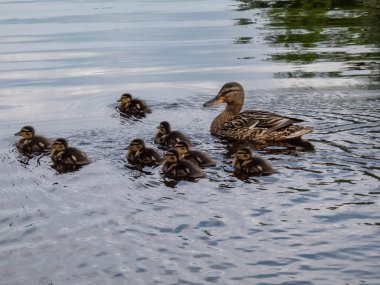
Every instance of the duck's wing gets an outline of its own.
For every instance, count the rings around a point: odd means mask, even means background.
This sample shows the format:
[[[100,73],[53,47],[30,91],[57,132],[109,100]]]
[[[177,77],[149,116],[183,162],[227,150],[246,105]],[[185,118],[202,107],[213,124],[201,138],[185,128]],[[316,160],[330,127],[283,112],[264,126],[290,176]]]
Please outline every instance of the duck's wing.
[[[260,143],[271,140],[270,131],[269,133],[267,129],[261,128],[254,128],[241,127],[237,128],[222,128],[218,130],[218,134],[217,135],[224,139],[229,140],[243,141],[247,140],[253,143]]]
[[[296,123],[303,122],[303,120],[289,117],[266,111],[252,110],[248,110],[238,114],[230,120],[223,124],[222,128],[225,129],[248,128],[259,128],[266,129],[270,132],[277,130]]]
[[[67,156],[69,157],[73,164],[80,165],[85,165],[91,163],[86,154],[80,150],[75,148],[68,148],[67,151]]]
[[[150,110],[144,101],[137,99],[133,99],[130,105],[131,110],[135,113],[148,113],[152,112]]]
[[[237,128],[224,128],[219,129],[217,135],[223,138],[228,140],[249,141],[253,143],[275,142],[301,138],[305,134],[309,133],[313,131],[313,127],[307,127],[296,125],[289,125],[278,130],[274,131],[269,129],[256,127],[250,128],[245,127]]]

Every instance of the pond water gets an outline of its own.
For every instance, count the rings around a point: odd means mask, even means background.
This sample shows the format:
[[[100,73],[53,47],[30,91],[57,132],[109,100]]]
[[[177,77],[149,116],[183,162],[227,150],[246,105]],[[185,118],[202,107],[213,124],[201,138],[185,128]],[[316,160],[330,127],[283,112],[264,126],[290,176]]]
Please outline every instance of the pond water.
[[[0,0],[0,83],[0,176],[1,180],[0,221],[0,284],[380,284],[379,212],[380,180],[380,120],[379,4],[376,0],[316,1],[242,1],[224,0],[154,1],[150,0],[14,1]],[[224,83],[238,80],[246,89],[246,108],[263,109],[303,119],[316,130],[305,136],[305,146],[270,146],[255,151],[270,162],[278,171],[276,175],[240,180],[232,174],[230,145],[209,134],[209,125],[222,108],[203,109],[202,105],[216,94]],[[217,161],[217,167],[205,169],[207,177],[195,182],[170,183],[162,178],[159,168],[146,168],[143,172],[126,167],[124,147],[134,138],[142,138],[152,147],[157,124],[164,120],[171,122],[173,127],[186,133],[192,138],[196,149],[206,151]],[[50,157],[26,159],[15,150],[15,134],[23,125],[33,125],[39,133],[51,138],[64,137],[88,154],[93,163],[73,173],[57,174],[50,166]],[[154,111],[140,121],[122,119],[115,113],[114,104],[125,91],[145,100]]]

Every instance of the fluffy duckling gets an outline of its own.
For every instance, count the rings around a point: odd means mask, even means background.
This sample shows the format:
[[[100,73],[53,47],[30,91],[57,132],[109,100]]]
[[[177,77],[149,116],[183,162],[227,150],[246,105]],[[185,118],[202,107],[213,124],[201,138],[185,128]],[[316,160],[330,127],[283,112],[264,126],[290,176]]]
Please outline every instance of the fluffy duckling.
[[[178,131],[171,131],[171,127],[169,123],[166,121],[162,121],[158,127],[157,126],[158,131],[155,137],[154,141],[158,144],[164,147],[169,148],[175,147],[175,144],[179,142],[180,141],[186,142],[189,146],[192,146],[190,139],[185,135]]]
[[[46,138],[41,136],[36,136],[35,133],[35,129],[31,126],[23,126],[19,132],[14,135],[22,136],[22,138],[17,142],[16,147],[22,152],[27,153],[25,154],[40,153],[49,151],[49,147],[51,142]]]
[[[120,98],[117,102],[119,102],[118,110],[123,114],[125,115],[132,116],[143,116],[147,113],[148,113],[152,112],[150,110],[144,101],[137,99],[133,99],[131,94],[128,93],[122,94]]]
[[[179,152],[172,148],[165,153],[165,157],[164,162],[162,167],[162,171],[164,175],[170,178],[177,179],[194,179],[204,177],[205,175],[201,169],[197,166],[191,162],[186,160],[180,160]]]
[[[162,158],[160,154],[155,150],[154,149],[145,147],[145,144],[143,140],[139,139],[136,139],[132,140],[127,148],[128,152],[127,153],[127,159],[130,164],[147,165],[155,165],[161,162]]]
[[[67,140],[62,138],[58,138],[53,142],[51,150],[51,158],[54,165],[52,166],[59,172],[64,172],[78,169],[82,166],[91,163],[91,162],[87,157],[85,153],[78,149],[73,147],[69,147]]]
[[[257,156],[253,156],[250,148],[246,147],[238,149],[236,153],[233,161],[233,165],[235,169],[235,171],[239,173],[243,173],[253,175],[268,175],[272,174],[276,172],[274,168],[266,161],[262,158]]]
[[[186,142],[182,141],[176,143],[175,148],[178,152],[181,158],[181,159],[185,159],[201,167],[208,167],[217,165],[215,163],[207,154],[200,151],[190,149],[190,147]]]

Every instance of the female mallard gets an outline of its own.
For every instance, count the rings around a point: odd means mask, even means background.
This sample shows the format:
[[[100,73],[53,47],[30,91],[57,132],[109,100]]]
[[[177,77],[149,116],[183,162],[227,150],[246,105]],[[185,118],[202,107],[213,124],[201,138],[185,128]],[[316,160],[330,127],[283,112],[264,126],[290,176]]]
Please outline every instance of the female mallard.
[[[128,93],[122,94],[120,98],[117,102],[119,102],[118,110],[119,110],[121,114],[129,116],[143,116],[147,113],[148,113],[152,112],[150,110],[144,101],[137,99],[133,99],[131,94]]]
[[[205,103],[204,107],[213,106],[222,103],[227,103],[226,109],[213,120],[210,130],[211,134],[225,139],[236,140],[244,140],[266,142],[282,141],[299,138],[303,135],[312,131],[314,127],[306,127],[293,124],[303,122],[303,120],[288,117],[265,111],[251,110],[240,112],[244,103],[244,89],[238,82],[231,82],[223,85],[217,96],[213,99]]]
[[[158,127],[157,126],[158,131],[155,137],[154,141],[158,144],[162,146],[167,148],[171,148],[174,147],[177,142],[182,141],[186,142],[189,146],[192,146],[190,139],[185,135],[178,131],[171,131],[171,127],[169,123],[166,121],[162,121]]]
[[[35,129],[31,126],[23,126],[19,132],[14,135],[22,136],[22,138],[17,142],[16,146],[20,151],[25,153],[26,154],[38,153],[47,152],[49,151],[50,142],[47,138],[40,136],[36,136],[35,133]]]
[[[181,158],[190,161],[195,164],[201,167],[208,167],[217,165],[215,163],[207,154],[200,151],[190,149],[190,147],[186,142],[182,141],[176,143],[175,148],[178,152]]]
[[[155,150],[154,149],[145,147],[145,144],[143,140],[139,139],[136,139],[132,140],[127,148],[128,150],[127,155],[127,159],[130,164],[145,165],[155,165],[161,162],[162,159],[160,154]]]
[[[51,150],[51,158],[53,163],[53,167],[59,172],[63,172],[75,170],[80,168],[81,166],[89,164],[91,161],[87,157],[85,153],[78,149],[73,147],[69,147],[67,140],[62,138],[58,138],[53,142]]]
[[[164,162],[162,167],[162,171],[164,175],[170,178],[177,179],[194,179],[203,177],[205,175],[201,169],[197,166],[191,162],[186,160],[181,160],[178,152],[174,149],[169,149],[165,154]]]
[[[233,165],[236,173],[242,174],[255,175],[268,175],[272,174],[276,172],[273,168],[267,161],[262,158],[257,156],[253,156],[250,148],[246,147],[239,149],[236,153],[233,161]]]

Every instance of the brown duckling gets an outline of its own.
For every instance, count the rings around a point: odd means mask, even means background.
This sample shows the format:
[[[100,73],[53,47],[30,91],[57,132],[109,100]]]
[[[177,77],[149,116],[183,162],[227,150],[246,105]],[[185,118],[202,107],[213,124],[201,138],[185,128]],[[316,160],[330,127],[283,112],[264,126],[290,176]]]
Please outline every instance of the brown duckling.
[[[118,110],[124,115],[131,116],[143,116],[147,113],[150,113],[151,111],[148,107],[144,101],[137,99],[133,99],[131,94],[127,93],[123,94],[122,94],[120,98],[117,102],[119,102]]]
[[[127,159],[130,164],[147,165],[154,165],[159,164],[162,160],[162,158],[160,154],[155,150],[151,148],[147,148],[145,145],[144,141],[140,139],[135,139],[131,141],[129,145],[126,149],[128,150],[127,155]]]
[[[169,123],[166,121],[164,121],[160,123],[161,124],[157,127],[158,131],[154,140],[157,144],[161,145],[162,147],[169,148],[175,147],[175,144],[179,142],[180,141],[186,142],[189,146],[192,146],[190,139],[185,135],[178,131],[171,131],[171,127]]]
[[[230,82],[223,85],[216,97],[204,104],[204,108],[222,103],[226,103],[226,107],[224,111],[215,118],[212,123],[210,129],[211,134],[229,140],[240,140],[258,142],[272,142],[299,139],[303,135],[313,131],[313,127],[294,125],[304,121],[299,119],[284,116],[266,111],[254,110],[248,110],[241,112],[244,102],[245,96],[243,86],[236,82]]]
[[[209,167],[217,165],[215,163],[207,154],[200,151],[190,149],[190,147],[187,143],[183,141],[178,141],[180,142],[176,143],[175,148],[178,152],[181,158],[181,159],[185,159],[201,167]]]
[[[53,163],[53,167],[59,172],[65,172],[74,170],[78,169],[82,166],[91,163],[91,162],[87,157],[85,153],[78,149],[73,147],[69,147],[67,140],[62,138],[58,138],[53,142],[51,150],[51,158]]]
[[[272,174],[276,172],[274,168],[264,159],[258,156],[253,156],[250,148],[246,147],[238,149],[236,153],[233,161],[233,165],[237,173],[242,173],[261,176],[262,175],[268,175]]]
[[[35,129],[31,126],[23,126],[19,132],[14,135],[22,136],[22,138],[17,142],[16,147],[22,152],[26,154],[48,152],[51,143],[50,140],[42,136],[36,136],[35,133]]]
[[[165,157],[164,162],[162,167],[162,171],[164,175],[170,178],[177,179],[194,179],[204,177],[205,175],[201,169],[197,166],[191,162],[186,160],[181,160],[178,152],[173,148],[165,152]]]

